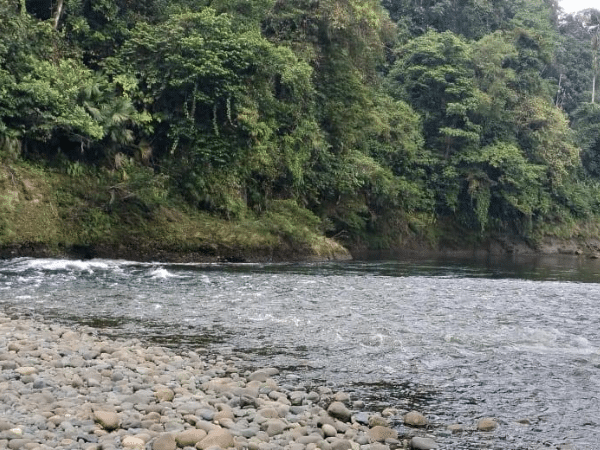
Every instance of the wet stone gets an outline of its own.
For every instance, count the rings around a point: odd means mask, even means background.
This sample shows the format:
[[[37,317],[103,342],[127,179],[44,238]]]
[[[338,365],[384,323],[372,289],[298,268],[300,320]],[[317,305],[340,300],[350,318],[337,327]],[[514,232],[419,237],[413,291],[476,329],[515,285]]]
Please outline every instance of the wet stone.
[[[327,410],[329,414],[333,417],[343,421],[350,421],[352,413],[342,402],[336,401],[329,406]]]
[[[424,427],[428,425],[428,420],[420,413],[416,411],[411,411],[404,416],[404,424],[409,426],[418,427]]]
[[[278,370],[270,368],[248,371],[236,367],[237,359],[215,356],[210,359],[205,351],[180,354],[167,348],[145,347],[136,340],[103,341],[87,333],[23,320],[19,322],[21,337],[15,338],[16,326],[0,330],[0,341],[13,342],[15,350],[0,349],[0,448],[31,450],[69,449],[104,450],[120,449],[169,450],[249,449],[256,450],[384,450],[436,448],[426,437],[414,436],[421,430],[412,430],[399,441],[397,431],[389,426],[401,419],[397,410],[389,408],[380,414],[370,414],[360,410],[365,404],[359,400],[353,402],[354,413],[349,408],[350,396],[342,391],[334,393],[328,386],[310,386],[297,374],[287,374],[280,386],[274,378]],[[440,429],[431,428],[437,439],[452,437],[452,428]],[[412,426],[424,426],[409,413],[404,420]]]
[[[431,450],[439,448],[437,444],[433,439],[420,437],[412,437],[410,444],[412,449],[417,450]]]
[[[384,442],[388,439],[398,439],[398,433],[394,429],[387,427],[380,426],[376,426],[368,430],[367,434],[371,442]]]
[[[483,418],[478,421],[477,426],[477,430],[487,432],[495,430],[498,426],[498,424],[494,419],[490,418]]]
[[[463,426],[459,424],[452,424],[447,427],[448,431],[449,431],[454,434],[455,433],[462,433],[460,432],[464,431]]]

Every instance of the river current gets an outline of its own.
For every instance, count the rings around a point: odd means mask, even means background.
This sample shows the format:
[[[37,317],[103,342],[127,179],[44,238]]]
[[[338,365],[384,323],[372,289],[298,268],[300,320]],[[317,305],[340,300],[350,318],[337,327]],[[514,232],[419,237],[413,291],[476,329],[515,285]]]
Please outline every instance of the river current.
[[[354,399],[364,399],[367,409],[380,410],[389,407],[420,410],[430,418],[440,449],[546,449],[569,443],[576,449],[600,449],[600,261],[571,258],[511,261],[394,260],[333,263],[227,265],[140,263],[110,260],[81,261],[21,258],[0,261],[0,308],[12,316],[89,325],[110,336],[132,336],[166,346],[204,349],[243,357],[249,367],[276,366],[282,370],[282,383],[322,385],[351,392]],[[501,425],[495,432],[483,433],[470,430],[481,417],[494,417]],[[467,430],[459,436],[445,432],[446,425],[460,422]],[[404,425],[397,423],[396,427],[401,434]]]

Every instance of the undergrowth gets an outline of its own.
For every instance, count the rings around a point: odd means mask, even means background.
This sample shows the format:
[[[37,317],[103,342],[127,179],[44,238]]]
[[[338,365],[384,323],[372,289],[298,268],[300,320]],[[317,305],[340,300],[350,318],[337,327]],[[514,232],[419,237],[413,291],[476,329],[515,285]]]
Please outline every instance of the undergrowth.
[[[146,167],[131,164],[116,170],[91,168],[82,164],[64,164],[53,167],[39,166],[21,161],[0,161],[0,246],[24,244],[40,244],[51,248],[100,245],[157,248],[183,253],[193,251],[217,254],[225,252],[247,256],[256,253],[266,254],[279,251],[298,251],[327,254],[340,251],[341,247],[323,241],[320,220],[309,211],[290,201],[275,201],[267,213],[259,214],[248,210],[231,221],[196,209],[170,193],[167,180]]]

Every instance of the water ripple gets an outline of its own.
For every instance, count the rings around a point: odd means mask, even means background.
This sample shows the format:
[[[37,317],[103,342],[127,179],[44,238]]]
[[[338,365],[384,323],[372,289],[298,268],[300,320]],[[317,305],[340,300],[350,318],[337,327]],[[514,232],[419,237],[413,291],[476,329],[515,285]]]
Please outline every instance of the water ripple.
[[[600,264],[573,259],[546,264],[535,262],[394,261],[316,264],[238,265],[140,263],[106,260],[78,261],[22,258],[0,262],[0,306],[12,314],[83,323],[103,329],[106,333],[132,335],[171,346],[208,347],[211,351],[235,352],[257,365],[274,365],[291,370],[306,384],[325,383],[351,390],[365,399],[373,410],[391,406],[424,411],[440,426],[459,422],[470,428],[479,417],[494,416],[502,423],[497,433],[468,433],[457,441],[451,436],[437,436],[444,448],[499,448],[525,449],[571,442],[579,448],[592,448],[600,439],[600,326],[597,296]]]

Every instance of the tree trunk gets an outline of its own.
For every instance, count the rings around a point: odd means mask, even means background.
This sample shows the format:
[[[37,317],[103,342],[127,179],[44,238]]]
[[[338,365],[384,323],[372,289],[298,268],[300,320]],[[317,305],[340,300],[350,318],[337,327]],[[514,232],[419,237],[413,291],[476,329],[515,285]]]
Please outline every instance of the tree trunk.
[[[597,31],[595,35],[592,38],[591,42],[591,46],[593,54],[592,61],[592,71],[593,75],[592,94],[592,98],[591,103],[595,103],[595,89],[596,79],[598,75],[599,69],[598,52],[600,49],[600,31]]]
[[[559,107],[559,103],[561,91],[561,85],[563,76],[562,72],[559,77],[558,89],[557,92],[555,104],[556,107]]]
[[[64,0],[57,0],[56,7],[54,13],[53,19],[54,25],[54,30],[58,29],[58,27],[63,8],[64,2]]]

